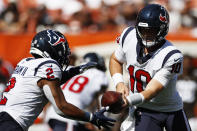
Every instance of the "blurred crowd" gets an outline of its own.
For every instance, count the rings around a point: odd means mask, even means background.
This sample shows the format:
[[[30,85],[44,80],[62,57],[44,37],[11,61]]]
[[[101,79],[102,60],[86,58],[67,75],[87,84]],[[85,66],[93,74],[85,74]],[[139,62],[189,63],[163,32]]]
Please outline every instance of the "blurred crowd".
[[[195,34],[197,30],[197,0],[54,0],[0,0],[0,32],[11,33],[34,33],[48,27],[59,30],[63,33],[75,34],[83,32],[94,32],[106,30],[115,31],[122,31],[123,28],[127,26],[131,26],[135,25],[136,16],[138,12],[145,4],[150,3],[159,3],[163,5],[168,9],[170,16],[170,32],[179,32],[183,30],[190,30]]]

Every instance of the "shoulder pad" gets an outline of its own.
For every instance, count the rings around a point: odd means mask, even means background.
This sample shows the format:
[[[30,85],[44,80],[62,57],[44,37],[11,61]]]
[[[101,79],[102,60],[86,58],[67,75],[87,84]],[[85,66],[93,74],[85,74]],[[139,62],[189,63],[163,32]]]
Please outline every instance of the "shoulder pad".
[[[182,54],[179,50],[173,50],[169,52],[165,57],[163,61],[162,66],[163,67],[168,60],[172,59],[171,55],[172,56],[175,54],[179,54],[181,55],[175,55],[178,57],[179,56],[180,56],[181,58]],[[177,58],[177,59],[178,59],[179,58]],[[176,61],[175,60],[175,62],[176,62]]]
[[[124,44],[124,42],[125,40],[130,31],[131,31],[135,28],[133,27],[129,27],[123,31],[122,40],[121,44],[122,42],[122,48]]]
[[[59,65],[56,61],[51,59],[52,60],[47,59],[49,60],[46,60],[40,63],[35,69],[34,77],[35,76],[37,76],[42,78],[53,79],[59,79],[61,80],[62,75],[62,71],[60,66]]]

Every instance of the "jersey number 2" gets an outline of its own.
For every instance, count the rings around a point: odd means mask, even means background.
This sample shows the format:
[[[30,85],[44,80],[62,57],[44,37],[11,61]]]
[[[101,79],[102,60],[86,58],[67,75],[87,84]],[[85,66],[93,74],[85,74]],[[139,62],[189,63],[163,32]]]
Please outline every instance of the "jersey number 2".
[[[47,68],[46,70],[47,74],[46,74],[48,79],[54,78],[54,75],[52,75],[53,73],[53,69],[51,68]]]
[[[14,88],[16,82],[16,78],[14,77],[12,77],[9,81],[7,87],[4,92],[8,92],[13,88]],[[0,105],[5,105],[7,101],[7,98],[5,97],[3,97],[0,102]]]
[[[131,91],[134,92],[134,87],[136,84],[136,90],[139,92],[143,91],[143,83],[142,78],[143,76],[146,80],[146,84],[148,84],[151,79],[152,79],[149,73],[145,71],[140,69],[138,70],[134,73],[134,66],[131,66],[131,64],[128,68],[130,76]]]

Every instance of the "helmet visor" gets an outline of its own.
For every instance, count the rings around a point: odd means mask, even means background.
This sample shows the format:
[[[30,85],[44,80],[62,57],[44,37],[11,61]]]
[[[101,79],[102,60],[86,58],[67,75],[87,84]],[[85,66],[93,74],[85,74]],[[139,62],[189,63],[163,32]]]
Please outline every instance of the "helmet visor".
[[[142,27],[138,26],[138,30],[140,37],[144,40],[148,42],[153,41],[155,41],[157,35],[159,30],[157,29],[159,28],[151,27]]]

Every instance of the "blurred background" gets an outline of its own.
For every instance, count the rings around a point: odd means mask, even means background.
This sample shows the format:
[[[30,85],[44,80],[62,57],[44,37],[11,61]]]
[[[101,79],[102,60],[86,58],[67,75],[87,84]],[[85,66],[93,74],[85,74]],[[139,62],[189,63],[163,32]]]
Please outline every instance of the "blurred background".
[[[31,40],[35,34],[35,33],[47,28],[55,29],[61,32],[66,36],[72,51],[73,61],[73,65],[79,64],[82,56],[88,52],[96,52],[104,57],[108,68],[109,58],[116,47],[116,39],[126,26],[134,26],[138,11],[148,3],[159,3],[166,7],[169,12],[170,18],[170,30],[167,39],[173,42],[182,52],[185,56],[186,60],[184,62],[184,71],[177,84],[177,88],[183,98],[185,111],[189,118],[193,131],[197,131],[197,86],[196,82],[197,74],[196,66],[197,68],[197,0],[0,0],[0,77],[0,83],[5,84],[17,63],[23,58],[30,56],[29,51]],[[43,130],[50,130],[42,119],[42,115],[30,130],[34,131]],[[106,73],[109,77],[110,84],[109,86],[109,90],[115,90],[107,69]],[[127,76],[125,73],[125,77],[127,80]],[[117,128],[111,130],[119,130]]]

